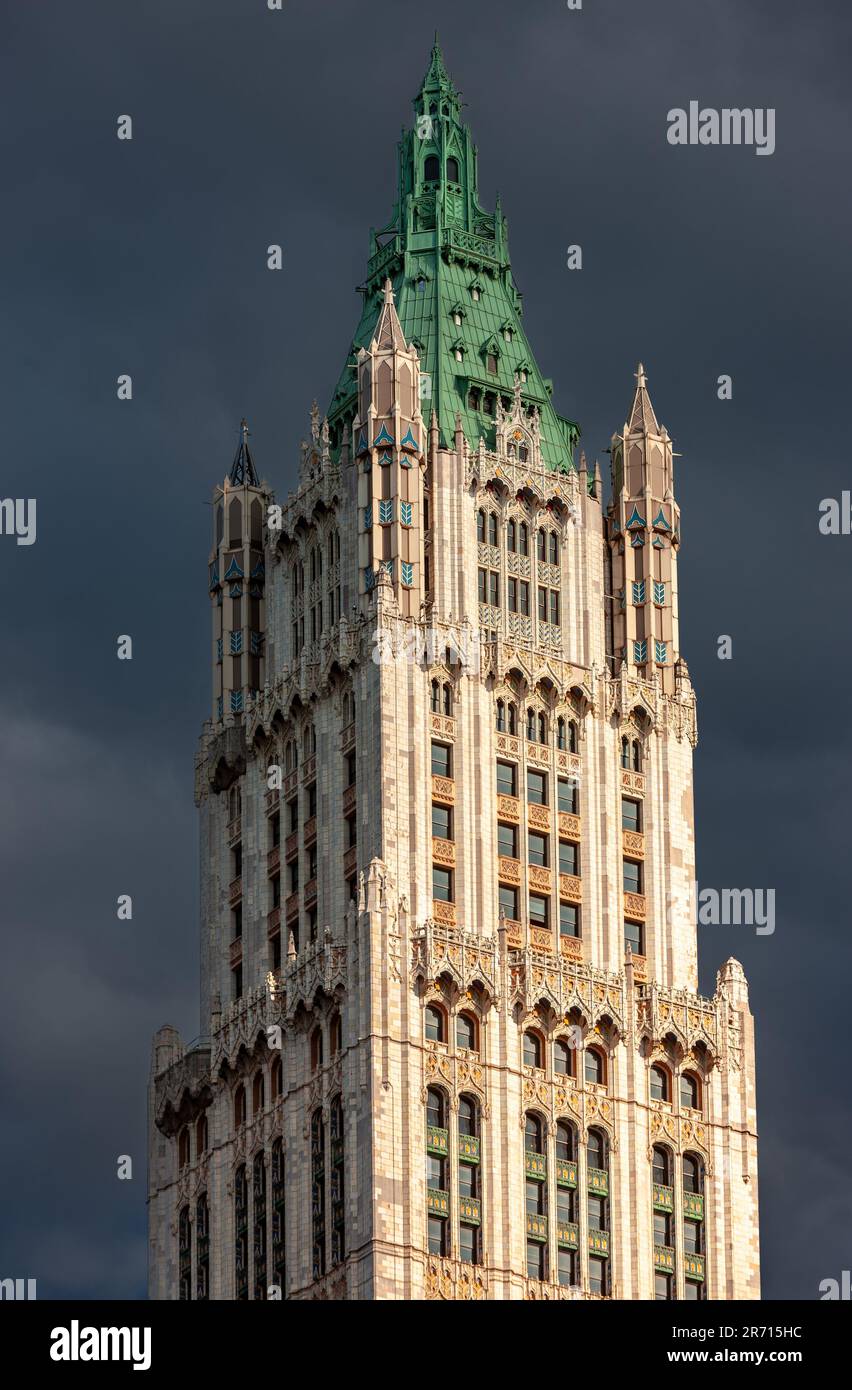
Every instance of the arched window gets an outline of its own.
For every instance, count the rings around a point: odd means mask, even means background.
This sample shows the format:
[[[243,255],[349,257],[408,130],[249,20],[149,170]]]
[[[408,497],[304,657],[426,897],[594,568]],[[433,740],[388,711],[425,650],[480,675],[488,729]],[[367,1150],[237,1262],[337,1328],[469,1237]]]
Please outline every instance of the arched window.
[[[554,1071],[557,1075],[574,1076],[574,1050],[566,1038],[557,1038],[554,1044]]]
[[[272,1249],[272,1273],[273,1281],[281,1290],[282,1298],[286,1295],[285,1180],[283,1142],[280,1137],[273,1142],[271,1154]]]
[[[486,534],[485,527],[485,513],[483,509],[479,509],[477,513],[477,541],[480,543],[484,543]]]
[[[599,1170],[605,1170],[607,1166],[607,1142],[605,1134],[600,1130],[593,1128],[589,1131],[587,1150],[588,1167]]]
[[[653,1183],[670,1188],[672,1184],[672,1159],[670,1151],[664,1146],[656,1145],[653,1149]]]
[[[196,1155],[199,1159],[207,1152],[208,1146],[208,1123],[206,1115],[202,1114],[198,1119],[196,1125]]]
[[[542,1070],[543,1050],[541,1037],[535,1032],[529,1030],[524,1032],[523,1039],[523,1065]]]
[[[598,1047],[589,1047],[585,1053],[585,1079],[587,1083],[606,1085],[606,1067],[604,1053]]]
[[[508,706],[508,731],[510,735],[517,735],[517,710],[515,704],[510,702]]]
[[[433,713],[440,713],[440,682],[436,679],[431,680],[431,709]]]
[[[326,1264],[325,1241],[325,1208],[326,1194],[325,1171],[325,1127],[321,1110],[317,1109],[313,1114],[311,1120],[312,1232],[312,1270],[314,1280],[324,1276]]]
[[[548,1276],[547,1221],[547,1167],[544,1143],[544,1127],[540,1117],[528,1112],[525,1117],[525,1163],[524,1167],[525,1183],[527,1278],[544,1281]]]
[[[666,1069],[658,1065],[653,1065],[650,1070],[650,1096],[652,1100],[668,1102],[671,1098],[669,1074]]]
[[[482,1224],[479,1133],[480,1129],[478,1104],[472,1097],[461,1095],[458,1104],[458,1163],[457,1167],[459,1200],[459,1257],[464,1263],[481,1264],[481,1228]]]
[[[323,1060],[323,1041],[321,1028],[318,1025],[311,1034],[310,1043],[310,1061],[311,1071],[315,1072],[322,1066]]]
[[[445,1016],[443,1010],[437,1006],[430,1004],[425,1008],[425,1035],[427,1040],[444,1043],[446,1039]]]
[[[488,540],[490,545],[496,546],[498,538],[497,517],[495,513],[491,512],[488,517]]]
[[[452,693],[450,685],[445,683],[443,686],[443,712],[445,716],[450,716],[452,712]]]
[[[477,1040],[477,1030],[476,1021],[470,1013],[461,1013],[457,1016],[456,1025],[456,1043],[458,1048],[478,1053]]]
[[[428,1245],[430,1254],[447,1255],[449,1249],[448,1220],[450,1214],[448,1170],[449,1152],[447,1119],[448,1113],[447,1098],[443,1091],[434,1086],[427,1089],[426,1110],[427,1127],[426,1142],[427,1218]]]
[[[621,742],[621,767],[629,770],[631,765],[630,754],[630,744],[627,737],[622,737]]]
[[[558,564],[558,537],[556,533],[551,531],[549,535],[548,554],[549,563],[554,565]]]
[[[182,1207],[179,1215],[178,1234],[179,1266],[179,1301],[190,1301],[192,1296],[191,1279],[191,1231],[189,1205]]]
[[[683,1158],[683,1189],[685,1193],[703,1194],[703,1164],[697,1156],[686,1153]]]
[[[526,727],[526,736],[528,742],[535,742],[535,712],[532,708],[528,708],[527,712]]]
[[[557,747],[561,750],[566,749],[566,726],[564,718],[560,716],[557,720]]]
[[[544,1155],[543,1123],[540,1117],[528,1112],[525,1118],[525,1152]]]
[[[509,551],[515,553],[517,544],[516,533],[516,523],[514,519],[510,519],[507,528],[507,547]]]
[[[248,1265],[248,1185],[245,1164],[236,1169],[234,1177],[234,1247],[236,1300],[247,1300],[249,1272]]]
[[[265,1094],[264,1077],[262,1071],[258,1071],[255,1075],[253,1083],[253,1116],[258,1116],[264,1109]]]
[[[680,1102],[681,1108],[687,1108],[697,1110],[701,1108],[700,1086],[697,1078],[692,1073],[683,1073],[680,1078]]]
[[[190,1133],[188,1127],[184,1126],[180,1131],[178,1143],[178,1161],[180,1170],[189,1165],[190,1159]]]
[[[459,183],[459,167],[457,159],[450,156],[447,160],[447,180],[453,182]]]
[[[496,727],[497,731],[502,732],[506,730],[505,707],[505,703],[502,699],[498,699],[496,703]]]
[[[282,1094],[282,1077],[283,1073],[282,1060],[280,1056],[274,1058],[270,1070],[271,1092],[271,1098],[274,1102]]]
[[[209,1298],[209,1209],[207,1192],[203,1192],[197,1197],[196,1206],[195,1237],[196,1241],[196,1300],[205,1301]]]
[[[568,725],[568,751],[574,754],[578,752],[578,728],[576,722],[571,720]]]
[[[234,1127],[238,1129],[245,1123],[246,1117],[246,1095],[244,1085],[240,1084],[235,1090],[233,1103]]]
[[[561,1121],[556,1125],[555,1140],[555,1146],[556,1158],[563,1162],[576,1162],[577,1156],[577,1138],[575,1126],[567,1122]]]
[[[416,292],[420,295],[424,295],[426,291],[426,281],[424,275],[419,275],[415,283]]]
[[[545,714],[540,712],[537,719],[538,735],[538,741],[541,745],[547,743],[547,723]]]
[[[331,1055],[335,1057],[339,1055],[342,1049],[342,1019],[340,1013],[335,1013],[331,1019],[329,1033],[330,1031],[330,1045]]]
[[[331,1172],[332,1264],[338,1264],[345,1256],[345,1217],[344,1120],[342,1100],[339,1095],[332,1100],[330,1108],[331,1160]]]
[[[259,1301],[265,1300],[267,1296],[267,1232],[266,1209],[266,1172],[265,1153],[261,1150],[255,1156],[253,1162],[253,1243],[254,1269],[254,1300]]]
[[[435,155],[430,155],[425,159],[424,170],[424,177],[425,181],[430,182],[438,181],[440,177],[440,166],[438,157]]]
[[[637,772],[641,771],[642,764],[641,751],[641,746],[638,740],[633,740],[632,751],[633,770]]]
[[[546,562],[547,557],[546,544],[546,534],[545,530],[540,528],[537,534],[537,557],[540,562]]]
[[[529,536],[527,524],[522,522],[519,528],[519,554],[525,557],[529,555]]]

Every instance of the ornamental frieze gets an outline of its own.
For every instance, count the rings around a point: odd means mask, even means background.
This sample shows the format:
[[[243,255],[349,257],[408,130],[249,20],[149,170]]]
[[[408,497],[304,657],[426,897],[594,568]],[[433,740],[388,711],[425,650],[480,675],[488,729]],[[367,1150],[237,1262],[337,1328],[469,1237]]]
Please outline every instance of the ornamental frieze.
[[[425,1287],[426,1298],[430,1300],[483,1300],[487,1298],[487,1278],[483,1266],[474,1266],[447,1258],[430,1257],[426,1270]]]

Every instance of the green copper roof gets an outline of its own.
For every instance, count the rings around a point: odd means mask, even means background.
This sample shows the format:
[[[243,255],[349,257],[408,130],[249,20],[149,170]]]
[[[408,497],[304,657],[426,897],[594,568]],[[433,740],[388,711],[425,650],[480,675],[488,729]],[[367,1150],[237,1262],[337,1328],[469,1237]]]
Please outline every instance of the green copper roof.
[[[431,399],[424,397],[421,410],[427,425],[435,408],[443,446],[451,445],[458,411],[470,446],[477,448],[481,434],[490,448],[494,445],[493,397],[512,398],[515,374],[526,372],[521,399],[540,410],[542,452],[547,468],[565,471],[574,467],[573,453],[580,427],[558,415],[551,402],[551,383],[542,377],[521,325],[521,299],[510,269],[506,222],[498,201],[493,214],[480,207],[477,188],[477,155],[469,130],[460,120],[460,97],[446,71],[436,37],[427,74],[414,101],[414,128],[403,132],[398,149],[398,184],[393,216],[387,226],[371,233],[371,254],[363,287],[363,312],[328,412],[332,428],[353,411],[356,400],[355,356],[359,348],[368,346],[375,332],[386,278],[390,278],[405,339],[419,348],[421,370],[431,378]],[[471,391],[479,393],[479,409],[472,402]]]

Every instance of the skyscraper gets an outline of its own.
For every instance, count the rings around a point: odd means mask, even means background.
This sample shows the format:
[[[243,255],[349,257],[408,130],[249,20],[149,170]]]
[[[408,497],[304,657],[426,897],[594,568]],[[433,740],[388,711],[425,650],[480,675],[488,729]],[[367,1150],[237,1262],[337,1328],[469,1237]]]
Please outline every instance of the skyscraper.
[[[681,539],[671,440],[655,414],[640,363],[625,423],[612,437],[609,502],[598,467],[577,456],[579,426],[559,414],[525,335],[503,213],[479,206],[476,153],[437,43],[399,148],[396,203],[389,223],[372,236],[360,321],[326,416],[314,407],[295,492],[279,503],[258,471],[244,424],[230,473],[216,489],[210,564],[212,705],[195,760],[201,832],[201,1039],[187,1047],[171,1027],[155,1035],[150,1093],[150,1296],[158,1298],[758,1298],[759,1292],[754,1045],[745,974],[734,959],[721,966],[713,998],[698,995],[692,766],[696,703],[680,645],[677,566]]]

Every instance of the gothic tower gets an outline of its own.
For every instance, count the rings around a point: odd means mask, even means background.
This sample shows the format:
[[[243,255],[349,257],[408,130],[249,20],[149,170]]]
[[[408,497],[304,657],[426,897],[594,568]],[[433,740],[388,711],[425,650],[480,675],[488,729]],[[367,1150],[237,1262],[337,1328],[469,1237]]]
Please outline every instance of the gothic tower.
[[[394,215],[372,238],[360,320],[325,419],[315,406],[295,488],[281,504],[258,478],[244,429],[232,472],[214,495],[212,709],[195,758],[201,841],[201,1037],[188,1046],[168,1027],[154,1038],[150,1092],[150,1296],[169,1299],[722,1299],[759,1297],[754,1041],[746,978],[734,959],[721,966],[712,998],[698,995],[692,773],[696,705],[678,633],[677,566],[680,535],[669,435],[657,423],[641,365],[627,424],[612,440],[612,499],[605,504],[599,468],[576,458],[579,427],[559,413],[526,339],[502,211],[479,206],[475,149],[437,43],[400,146]]]

